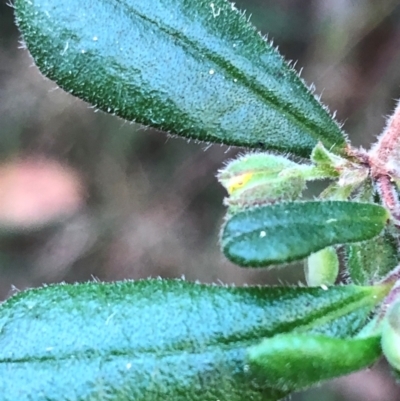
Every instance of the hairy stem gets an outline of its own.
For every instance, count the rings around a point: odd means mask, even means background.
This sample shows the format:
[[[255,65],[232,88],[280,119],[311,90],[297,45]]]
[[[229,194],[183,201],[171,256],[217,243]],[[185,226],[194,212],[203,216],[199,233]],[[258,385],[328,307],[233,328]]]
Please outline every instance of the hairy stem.
[[[369,153],[369,163],[371,167],[371,174],[374,178],[380,175],[388,175],[394,178],[400,178],[400,102],[398,102],[395,111],[389,119],[387,125],[382,134],[379,138],[377,143],[374,145]]]
[[[381,198],[383,204],[390,212],[392,216],[394,222],[396,226],[400,226],[400,203],[395,185],[391,178],[387,175],[378,175],[375,179],[377,190]]]

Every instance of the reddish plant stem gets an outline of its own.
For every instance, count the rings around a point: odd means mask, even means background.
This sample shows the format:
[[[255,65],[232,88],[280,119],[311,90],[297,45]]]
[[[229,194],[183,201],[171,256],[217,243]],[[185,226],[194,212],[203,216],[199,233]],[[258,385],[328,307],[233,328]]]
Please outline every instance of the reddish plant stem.
[[[368,163],[372,180],[375,182],[377,190],[381,198],[383,204],[391,213],[396,226],[400,228],[400,204],[395,181],[400,180],[400,102],[398,102],[394,112],[388,120],[387,125],[377,142],[368,153]]]
[[[375,177],[375,181],[377,190],[381,198],[383,204],[390,212],[392,216],[394,222],[396,226],[400,226],[400,204],[396,188],[390,177],[387,175],[380,175]]]
[[[371,169],[371,174],[373,178],[383,175],[389,175],[393,178],[400,178],[399,174],[400,172],[400,152],[400,103],[399,101],[393,114],[389,119],[386,127],[377,142],[369,152],[369,162]]]

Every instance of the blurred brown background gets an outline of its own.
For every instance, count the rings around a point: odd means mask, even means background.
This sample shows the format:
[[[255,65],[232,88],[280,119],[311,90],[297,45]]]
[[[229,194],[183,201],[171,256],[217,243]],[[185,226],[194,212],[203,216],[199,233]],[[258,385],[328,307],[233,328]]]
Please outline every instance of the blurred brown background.
[[[19,35],[14,25],[12,9],[0,0],[0,296],[3,300],[16,290],[57,281],[75,282],[96,279],[106,281],[153,276],[179,277],[206,282],[243,283],[294,283],[305,280],[300,266],[270,271],[239,269],[224,259],[218,248],[218,232],[224,213],[222,202],[224,192],[215,179],[215,174],[227,159],[234,157],[239,150],[216,145],[210,148],[167,136],[92,110],[84,103],[61,91],[38,73],[26,51],[19,49]],[[323,100],[338,115],[354,144],[367,147],[381,130],[400,93],[400,6],[396,0],[240,0],[235,4],[253,15],[252,22],[275,42],[288,60],[298,60],[297,69],[303,68],[302,76],[309,83],[314,83]],[[297,401],[335,401],[339,400],[388,401],[400,400],[400,387],[396,388],[384,364],[370,371],[359,373],[293,397]]]

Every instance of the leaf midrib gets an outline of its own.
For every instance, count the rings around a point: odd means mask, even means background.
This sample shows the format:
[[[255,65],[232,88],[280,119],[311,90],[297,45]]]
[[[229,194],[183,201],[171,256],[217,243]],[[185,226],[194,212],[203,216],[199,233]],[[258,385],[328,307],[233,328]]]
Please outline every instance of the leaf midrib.
[[[128,356],[137,357],[141,355],[145,356],[150,354],[159,358],[166,358],[181,353],[201,354],[215,350],[220,351],[232,351],[235,349],[246,348],[255,345],[264,338],[270,337],[276,334],[283,334],[293,332],[304,332],[311,331],[315,327],[320,327],[332,321],[340,318],[362,308],[371,307],[378,302],[372,301],[371,296],[365,294],[360,297],[357,295],[345,299],[340,302],[335,303],[335,309],[327,312],[325,309],[332,309],[332,306],[328,306],[314,315],[304,319],[300,324],[299,321],[291,322],[285,322],[271,330],[259,331],[255,334],[243,335],[240,339],[236,340],[223,337],[216,337],[208,344],[203,346],[199,344],[194,344],[197,349],[193,349],[193,343],[185,342],[181,342],[169,347],[166,351],[160,352],[160,348],[150,348],[134,349],[134,346],[126,350],[108,349],[104,352],[94,349],[81,350],[78,352],[65,353],[61,355],[45,355],[38,357],[32,356],[28,356],[24,358],[0,358],[0,364],[39,362],[60,361],[66,360],[78,356],[83,356],[87,359],[94,359],[107,356]]]
[[[271,107],[280,112],[284,111],[287,118],[293,121],[304,129],[306,133],[312,137],[316,141],[321,138],[319,134],[314,135],[315,130],[318,133],[321,129],[313,123],[306,124],[307,119],[303,119],[296,113],[291,113],[286,110],[287,104],[279,102],[279,98],[273,95],[273,93],[261,89],[263,85],[257,85],[257,78],[249,79],[237,68],[228,60],[210,51],[194,38],[189,38],[170,26],[160,24],[158,20],[152,19],[141,13],[136,9],[127,5],[127,7],[132,14],[155,26],[161,31],[177,39],[187,51],[193,55],[192,49],[195,48],[202,54],[218,66],[234,79],[239,79],[245,87],[254,93]],[[282,57],[271,48],[270,50],[275,52],[276,57]],[[297,79],[293,71],[289,71],[293,75],[293,79]],[[268,74],[268,69],[263,72]],[[328,118],[332,118],[331,117],[326,113]],[[225,67],[227,63],[230,67]],[[240,56],[244,59],[247,61],[243,56]],[[334,146],[337,144],[329,144]],[[303,88],[308,91],[306,87]]]

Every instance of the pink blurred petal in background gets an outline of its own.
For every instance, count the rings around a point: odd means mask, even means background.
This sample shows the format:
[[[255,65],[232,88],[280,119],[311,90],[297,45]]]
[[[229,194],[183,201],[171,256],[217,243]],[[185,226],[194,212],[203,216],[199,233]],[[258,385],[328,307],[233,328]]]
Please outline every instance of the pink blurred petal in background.
[[[31,156],[27,159],[18,159],[9,161],[0,165],[0,225],[26,229],[44,225],[58,219],[71,215],[83,206],[84,200],[82,183],[79,175],[75,170],[54,160]]]

